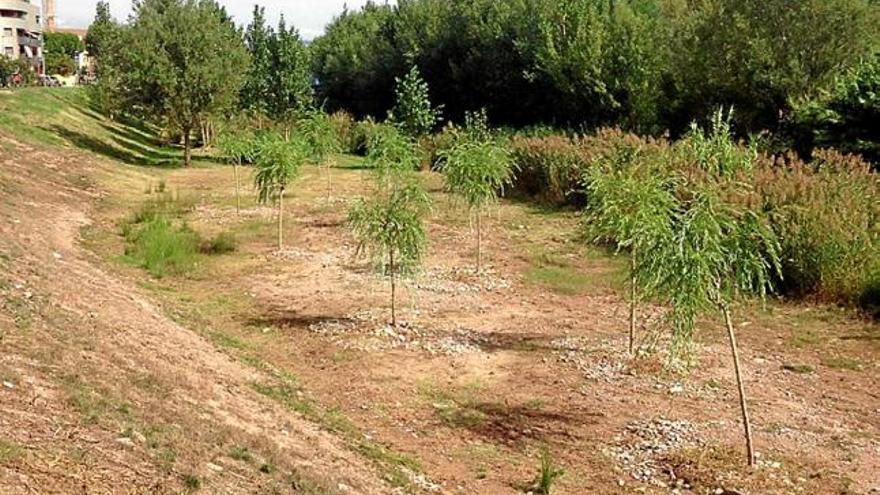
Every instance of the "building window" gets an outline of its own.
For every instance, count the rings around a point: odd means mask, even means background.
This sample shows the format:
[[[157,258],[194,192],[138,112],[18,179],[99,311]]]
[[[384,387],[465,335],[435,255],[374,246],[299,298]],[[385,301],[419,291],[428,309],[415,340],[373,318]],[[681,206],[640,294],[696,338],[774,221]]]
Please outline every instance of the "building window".
[[[3,30],[3,34],[5,37],[9,37],[13,36],[13,32],[12,28],[4,28]]]
[[[14,51],[13,47],[5,47],[5,55],[10,58],[14,56]]]

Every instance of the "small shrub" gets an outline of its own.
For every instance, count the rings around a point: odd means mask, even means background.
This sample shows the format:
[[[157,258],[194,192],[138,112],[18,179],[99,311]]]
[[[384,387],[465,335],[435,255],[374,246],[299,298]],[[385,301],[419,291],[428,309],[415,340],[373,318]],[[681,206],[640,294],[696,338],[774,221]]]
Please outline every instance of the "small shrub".
[[[198,490],[201,486],[201,481],[196,475],[189,474],[184,477],[184,483],[185,487],[191,491]]]
[[[513,190],[519,194],[538,199],[540,201],[561,205],[577,201],[573,196],[579,186],[580,179],[588,163],[588,158],[583,149],[575,140],[560,136],[538,137],[524,137],[518,136],[513,138],[511,145],[515,165],[518,171],[516,179],[513,184]]]
[[[551,495],[553,486],[557,479],[564,475],[565,471],[557,467],[554,462],[549,450],[545,448],[542,452],[541,456],[539,472],[531,491],[540,495]]]
[[[229,453],[229,457],[235,460],[246,462],[252,461],[253,457],[248,448],[243,446],[234,446]]]
[[[352,115],[344,111],[338,111],[329,116],[330,123],[335,133],[338,142],[346,153],[356,153],[357,149],[356,130],[358,124]]]
[[[237,248],[237,240],[233,233],[227,232],[222,232],[213,238],[202,242],[200,248],[200,253],[211,255],[220,255],[234,252]]]

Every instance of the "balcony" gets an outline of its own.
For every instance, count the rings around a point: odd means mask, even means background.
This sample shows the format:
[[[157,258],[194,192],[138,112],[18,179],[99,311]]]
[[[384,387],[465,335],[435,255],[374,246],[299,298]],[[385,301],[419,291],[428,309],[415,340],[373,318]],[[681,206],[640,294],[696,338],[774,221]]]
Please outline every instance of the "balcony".
[[[18,35],[18,45],[23,46],[34,48],[38,48],[42,46],[42,43],[40,39],[35,37]]]

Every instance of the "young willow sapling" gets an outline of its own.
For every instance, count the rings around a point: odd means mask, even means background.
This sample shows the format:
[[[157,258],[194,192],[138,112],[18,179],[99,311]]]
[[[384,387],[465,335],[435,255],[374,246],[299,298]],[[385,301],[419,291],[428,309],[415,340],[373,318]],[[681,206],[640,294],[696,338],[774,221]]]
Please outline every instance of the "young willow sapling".
[[[217,140],[217,146],[222,156],[233,164],[235,188],[236,208],[237,213],[240,214],[241,204],[239,170],[243,163],[252,161],[254,157],[254,137],[249,134],[230,132],[225,132],[220,135]]]
[[[504,189],[512,184],[514,178],[513,161],[512,155],[506,147],[490,138],[478,139],[475,134],[468,133],[449,149],[440,153],[445,160],[444,175],[448,190],[464,199],[476,221],[476,266],[479,273],[482,269],[483,254],[482,243],[483,234],[482,230],[483,210],[487,205],[495,203]]]
[[[308,144],[312,161],[320,167],[324,168],[327,179],[327,198],[328,204],[332,199],[332,168],[334,164],[333,157],[334,153],[340,152],[342,148],[337,133],[329,116],[322,111],[314,109],[306,112],[297,125],[297,129],[302,135]]]
[[[681,203],[677,212],[672,237],[655,245],[644,256],[641,267],[654,293],[662,294],[671,308],[670,316],[673,332],[673,350],[676,354],[692,344],[697,320],[700,315],[717,311],[723,318],[727,331],[734,367],[744,431],[748,464],[754,466],[755,456],[746,395],[731,309],[732,303],[737,295],[766,296],[774,276],[781,276],[779,241],[765,219],[744,200],[751,193],[742,181],[731,178],[703,178],[699,183],[685,183],[680,186]]]
[[[389,277],[391,288],[391,325],[397,327],[397,279],[414,273],[420,265],[426,248],[427,238],[423,218],[430,209],[430,199],[414,172],[419,159],[412,143],[393,129],[385,129],[376,134],[369,144],[367,163],[373,167],[375,186],[371,197],[357,201],[349,211],[349,225],[361,245],[370,253],[383,274]]]
[[[587,237],[594,242],[614,245],[618,251],[629,250],[629,329],[628,348],[631,355],[635,354],[635,335],[638,301],[646,296],[644,272],[640,270],[640,258],[656,244],[672,236],[672,221],[677,202],[673,192],[673,184],[649,162],[641,158],[635,150],[620,150],[614,153],[614,159],[590,168],[585,175],[584,182],[588,201],[582,225]]]
[[[278,250],[283,249],[283,200],[288,185],[299,175],[301,168],[309,159],[309,150],[307,144],[300,138],[286,140],[274,135],[274,137],[266,137],[261,140],[256,157],[256,164],[255,185],[260,203],[265,204],[275,201],[277,206],[278,226]]]

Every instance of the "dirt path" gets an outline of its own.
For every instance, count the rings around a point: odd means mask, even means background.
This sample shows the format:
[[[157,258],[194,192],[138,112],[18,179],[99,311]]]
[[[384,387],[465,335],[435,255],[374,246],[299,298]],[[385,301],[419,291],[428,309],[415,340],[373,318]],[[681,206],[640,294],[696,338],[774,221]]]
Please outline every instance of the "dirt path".
[[[2,158],[3,200],[0,209],[0,290],[3,296],[0,317],[0,376],[0,493],[170,493],[201,486],[213,493],[301,492],[306,493],[390,493],[370,467],[331,435],[255,392],[251,385],[268,377],[227,357],[199,335],[173,321],[140,288],[105,271],[100,260],[80,247],[79,232],[88,223],[92,205],[109,195],[99,184],[111,177],[120,188],[143,182],[139,173],[78,152],[36,150],[1,135],[5,151]],[[247,457],[265,459],[264,473],[242,467],[227,455],[234,442],[263,447]]]

